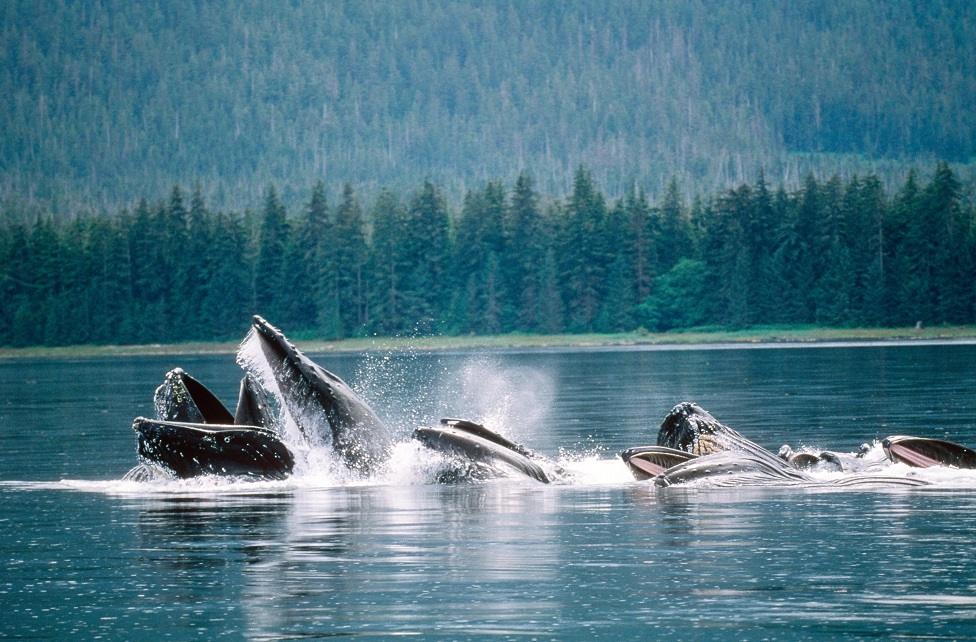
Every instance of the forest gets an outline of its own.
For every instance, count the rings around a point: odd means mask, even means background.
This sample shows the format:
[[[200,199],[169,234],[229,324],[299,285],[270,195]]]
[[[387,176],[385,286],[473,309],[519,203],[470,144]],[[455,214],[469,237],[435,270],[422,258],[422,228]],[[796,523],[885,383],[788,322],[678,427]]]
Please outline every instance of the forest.
[[[459,207],[450,207],[440,187],[427,180],[405,192],[385,188],[365,201],[349,183],[332,195],[320,181],[311,188],[301,206],[289,211],[272,185],[254,209],[235,212],[208,207],[202,187],[173,187],[167,197],[110,215],[40,216],[29,222],[12,218],[0,220],[0,345],[15,346],[102,343],[145,343],[238,338],[256,311],[295,335],[333,338],[378,335],[610,332],[643,329],[658,331],[704,326],[743,327],[758,324],[809,324],[847,326],[976,324],[976,210],[952,168],[942,161],[924,179],[912,171],[897,189],[888,191],[876,175],[819,180],[811,174],[795,190],[769,183],[762,172],[752,181],[688,203],[675,179],[655,202],[637,187],[611,200],[587,168],[576,168],[570,192],[560,199],[543,199],[528,172],[509,185],[494,180],[468,191]]]
[[[582,162],[609,196],[622,198],[636,181],[657,201],[673,176],[689,200],[696,193],[711,194],[754,179],[761,166],[772,183],[799,189],[805,176],[877,174],[886,189],[900,185],[910,168],[947,160],[964,184],[971,180],[976,143],[976,4],[970,0],[834,0],[725,2],[716,0],[495,0],[487,2],[456,0],[357,0],[209,3],[190,0],[133,3],[126,0],[7,0],[0,10],[0,208],[30,221],[38,212],[69,216],[80,211],[116,211],[138,196],[164,194],[175,184],[201,184],[205,200],[216,209],[241,211],[259,201],[270,183],[288,208],[298,208],[317,179],[337,193],[347,182],[372,201],[383,187],[405,194],[428,178],[454,202],[493,179],[513,183],[522,169],[531,169],[539,193],[560,195]]]

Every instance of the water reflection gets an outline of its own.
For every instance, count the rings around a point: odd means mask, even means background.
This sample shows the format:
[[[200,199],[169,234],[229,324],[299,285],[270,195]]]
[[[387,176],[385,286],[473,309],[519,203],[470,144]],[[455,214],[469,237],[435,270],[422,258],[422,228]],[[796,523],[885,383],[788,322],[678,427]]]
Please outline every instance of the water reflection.
[[[208,610],[220,610],[220,597],[233,601],[223,606],[239,611],[248,637],[259,639],[384,631],[404,633],[429,631],[433,621],[447,637],[483,633],[527,634],[551,631],[563,613],[555,590],[561,558],[556,526],[560,495],[509,482],[451,487],[421,486],[389,487],[303,488],[276,495],[232,497],[171,497],[129,501],[128,506],[136,511],[139,563],[153,570],[161,598],[148,607],[147,613],[164,613],[174,605],[209,604]]]

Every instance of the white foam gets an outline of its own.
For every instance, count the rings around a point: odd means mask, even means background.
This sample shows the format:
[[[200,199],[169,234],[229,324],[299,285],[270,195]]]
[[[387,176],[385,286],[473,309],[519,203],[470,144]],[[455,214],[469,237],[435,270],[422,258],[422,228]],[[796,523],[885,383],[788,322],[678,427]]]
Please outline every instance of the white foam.
[[[565,454],[557,460],[560,467],[566,472],[567,483],[580,486],[611,485],[625,484],[634,481],[634,477],[624,462],[619,457],[608,459],[596,454],[589,454],[579,455]]]

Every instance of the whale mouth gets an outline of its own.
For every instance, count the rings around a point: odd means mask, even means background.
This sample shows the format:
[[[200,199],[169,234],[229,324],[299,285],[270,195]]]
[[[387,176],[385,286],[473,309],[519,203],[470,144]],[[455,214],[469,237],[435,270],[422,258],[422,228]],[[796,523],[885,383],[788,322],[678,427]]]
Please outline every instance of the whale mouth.
[[[143,462],[161,467],[179,478],[188,478],[206,475],[237,476],[255,479],[284,479],[292,473],[295,464],[294,455],[273,431],[261,427],[164,421],[137,417],[131,426],[138,436],[138,455]]]
[[[664,473],[668,469],[698,456],[681,450],[660,446],[644,446],[632,448],[620,453],[620,457],[627,465],[636,479],[643,480],[654,478]]]
[[[675,406],[662,421],[656,445],[631,448],[619,454],[636,480],[652,480],[656,486],[668,486],[698,482],[713,486],[799,485],[807,487],[865,487],[918,486],[928,484],[923,480],[875,474],[879,468],[853,454],[846,455],[825,451],[817,453],[795,453],[785,445],[777,455],[748,439],[730,427],[720,422],[697,404],[685,402]],[[976,468],[976,452],[954,444],[905,437],[886,440],[890,460],[900,456],[918,466],[954,463],[960,465],[971,464]],[[817,477],[816,473],[869,473],[835,478]]]
[[[913,467],[925,468],[935,466],[947,466],[963,469],[976,469],[976,452],[962,445],[944,440],[900,435],[886,437],[882,442],[886,456],[892,461],[906,464]]]

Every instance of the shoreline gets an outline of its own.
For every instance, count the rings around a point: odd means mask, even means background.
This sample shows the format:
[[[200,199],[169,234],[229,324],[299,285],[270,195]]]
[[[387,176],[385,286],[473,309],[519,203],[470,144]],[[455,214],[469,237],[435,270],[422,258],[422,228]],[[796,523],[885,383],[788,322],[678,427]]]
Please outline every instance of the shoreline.
[[[607,334],[576,334],[538,335],[530,334],[355,338],[339,340],[295,340],[296,345],[306,352],[313,353],[385,352],[522,349],[644,347],[709,347],[819,345],[902,342],[906,343],[955,342],[968,343],[976,340],[976,326],[951,326],[916,329],[912,327],[894,328],[828,328],[804,326],[760,326],[739,330],[705,330],[656,333],[638,332]],[[42,359],[225,354],[234,354],[240,342],[190,342],[166,344],[119,345],[37,346],[21,348],[0,348],[0,360]]]

